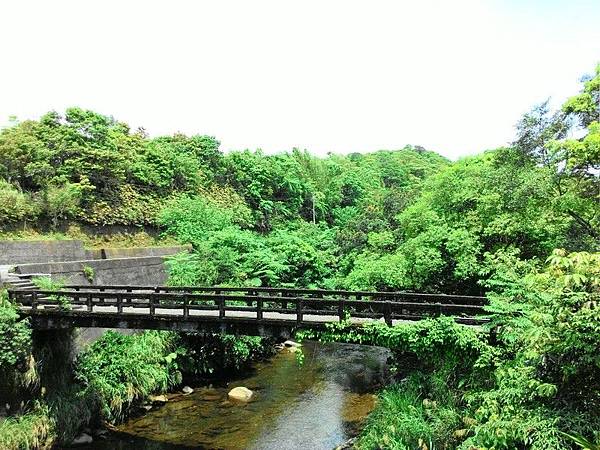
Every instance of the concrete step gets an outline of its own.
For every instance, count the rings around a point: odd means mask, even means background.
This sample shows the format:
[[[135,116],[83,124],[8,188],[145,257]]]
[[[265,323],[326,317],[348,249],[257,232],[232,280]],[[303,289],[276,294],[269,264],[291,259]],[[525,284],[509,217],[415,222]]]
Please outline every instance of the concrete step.
[[[12,279],[3,279],[3,283],[6,288],[13,289],[25,290],[36,289],[37,287],[35,284],[28,280]]]
[[[22,274],[18,273],[14,273],[10,275],[12,275],[19,278],[20,279],[29,279],[42,277],[46,277],[50,278],[52,274],[46,273],[30,273]]]

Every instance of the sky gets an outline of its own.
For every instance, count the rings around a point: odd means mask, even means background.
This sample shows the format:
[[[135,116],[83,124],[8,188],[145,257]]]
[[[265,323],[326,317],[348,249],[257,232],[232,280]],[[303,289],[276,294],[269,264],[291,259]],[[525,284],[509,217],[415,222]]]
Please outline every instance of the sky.
[[[21,120],[36,118],[48,111],[77,106],[115,117],[154,136],[177,132],[217,136],[224,151],[262,148],[267,154],[302,147],[316,154],[362,152],[420,145],[453,159],[507,144],[514,136],[514,125],[523,113],[550,96],[555,107],[580,90],[580,78],[600,63],[600,0],[504,0],[456,1],[316,0],[130,1],[124,0],[0,1],[0,126],[7,125],[12,114]]]

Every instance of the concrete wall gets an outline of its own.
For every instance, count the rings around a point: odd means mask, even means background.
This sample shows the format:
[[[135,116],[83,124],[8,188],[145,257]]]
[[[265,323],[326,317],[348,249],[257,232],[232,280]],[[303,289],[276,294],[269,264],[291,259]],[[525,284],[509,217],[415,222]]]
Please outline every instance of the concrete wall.
[[[101,259],[154,256],[165,256],[192,250],[190,245],[159,247],[121,248],[84,249],[82,241],[77,240],[66,240],[8,241],[0,241],[0,265],[9,265],[71,261],[77,261]]]
[[[151,247],[116,248],[105,248],[101,250],[103,259],[152,256],[165,256],[172,255],[183,252],[190,252],[192,248],[191,245],[182,245],[181,246]]]
[[[164,263],[164,258],[159,256],[145,257],[92,260],[27,264],[23,264],[15,266],[15,272],[23,274],[32,273],[49,273],[53,279],[63,281],[69,284],[95,284],[101,285],[107,284],[154,285],[164,285],[168,276]],[[91,268],[93,272],[93,278],[92,283],[88,280],[84,272],[85,267]]]
[[[14,265],[24,263],[37,263],[59,261],[71,261],[78,260],[93,259],[88,251],[84,249],[83,242],[76,240],[42,240],[38,241],[0,241],[0,265]]]

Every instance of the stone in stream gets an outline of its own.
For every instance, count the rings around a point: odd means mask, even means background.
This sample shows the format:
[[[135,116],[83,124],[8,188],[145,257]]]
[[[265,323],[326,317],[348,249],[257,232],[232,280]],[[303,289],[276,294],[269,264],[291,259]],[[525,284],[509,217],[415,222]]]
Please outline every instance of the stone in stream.
[[[194,389],[188,386],[184,386],[182,390],[182,393],[187,395],[193,393],[194,391]]]
[[[301,347],[301,344],[295,342],[290,340],[288,340],[283,343],[283,344],[285,347],[292,348],[297,348]]]
[[[72,441],[71,445],[74,446],[79,446],[89,444],[93,442],[93,438],[89,434],[83,433],[82,434]]]
[[[249,401],[253,395],[253,392],[249,389],[245,387],[237,387],[228,392],[228,396],[231,400],[232,399],[245,402]]]
[[[167,396],[163,394],[163,395],[149,396],[149,400],[154,403],[164,403],[168,402],[168,400]]]

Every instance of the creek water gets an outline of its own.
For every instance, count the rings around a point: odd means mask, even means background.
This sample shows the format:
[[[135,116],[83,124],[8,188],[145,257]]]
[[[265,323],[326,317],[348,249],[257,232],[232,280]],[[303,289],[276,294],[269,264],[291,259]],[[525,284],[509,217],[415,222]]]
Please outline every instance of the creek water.
[[[388,379],[387,360],[390,352],[383,348],[346,344],[321,344],[307,341],[303,347],[304,359],[302,364],[298,363],[296,355],[284,349],[268,361],[256,364],[251,372],[242,377],[226,382],[196,387],[191,395],[172,395],[166,404],[139,417],[131,419],[118,427],[118,432],[83,448],[90,450],[165,450],[184,449],[271,450],[331,449],[358,433],[366,417],[375,405],[374,391]],[[236,386],[245,386],[255,393],[248,404],[228,400],[227,392]]]

